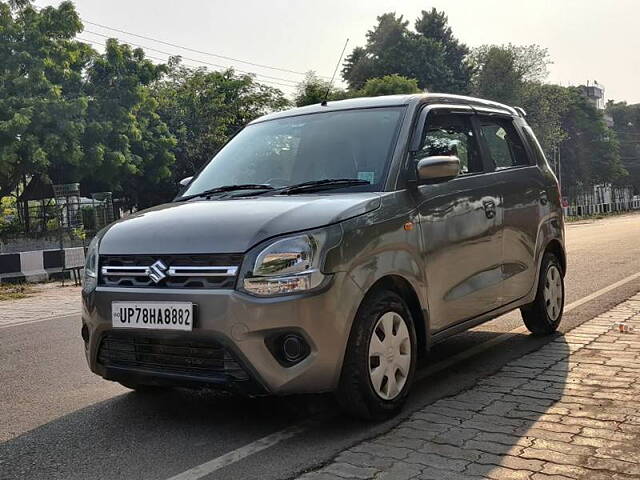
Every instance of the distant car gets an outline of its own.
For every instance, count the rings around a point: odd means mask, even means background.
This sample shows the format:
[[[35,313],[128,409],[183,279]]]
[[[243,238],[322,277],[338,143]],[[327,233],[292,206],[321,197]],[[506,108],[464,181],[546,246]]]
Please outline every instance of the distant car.
[[[474,98],[435,94],[423,94],[338,101],[271,114],[253,121],[235,137],[192,179],[186,179],[184,192],[172,202],[137,213],[102,230],[89,246],[83,294],[82,332],[89,364],[94,373],[137,390],[166,386],[202,387],[241,391],[250,395],[334,392],[346,411],[364,418],[384,418],[400,409],[410,390],[419,353],[449,337],[519,307],[528,330],[538,335],[555,332],[563,313],[565,272],[564,225],[557,181],[520,109]]]

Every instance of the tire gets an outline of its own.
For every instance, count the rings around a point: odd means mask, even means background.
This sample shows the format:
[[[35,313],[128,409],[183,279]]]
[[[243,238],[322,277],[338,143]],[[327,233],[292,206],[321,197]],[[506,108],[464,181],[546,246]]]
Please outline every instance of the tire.
[[[366,420],[379,420],[393,416],[402,408],[412,384],[416,366],[417,348],[414,321],[404,300],[395,292],[388,290],[379,290],[366,297],[356,315],[349,340],[336,397],[341,408],[349,415]],[[391,330],[391,336],[384,335],[387,330]],[[388,374],[393,368],[393,378]],[[378,385],[374,387],[374,379]]]
[[[558,259],[554,254],[547,252],[544,255],[541,265],[536,297],[533,303],[521,308],[521,312],[524,323],[530,332],[535,335],[550,335],[556,331],[561,321],[563,313],[565,294],[562,267]]]
[[[144,394],[149,394],[160,393],[164,391],[168,390],[169,387],[150,385],[140,384],[132,382],[128,382],[118,381],[119,384],[134,391],[135,393]]]

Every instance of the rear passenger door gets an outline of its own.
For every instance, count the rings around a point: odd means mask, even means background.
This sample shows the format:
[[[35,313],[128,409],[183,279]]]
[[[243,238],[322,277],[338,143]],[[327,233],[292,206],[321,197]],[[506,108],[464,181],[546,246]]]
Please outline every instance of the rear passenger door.
[[[531,155],[519,130],[512,117],[501,113],[486,113],[477,115],[477,124],[483,152],[493,171],[490,175],[503,212],[502,239],[502,270],[503,284],[498,297],[498,303],[503,306],[528,294],[535,281],[536,275],[535,255],[538,230],[541,220],[541,205],[546,202],[545,180],[542,174]]]

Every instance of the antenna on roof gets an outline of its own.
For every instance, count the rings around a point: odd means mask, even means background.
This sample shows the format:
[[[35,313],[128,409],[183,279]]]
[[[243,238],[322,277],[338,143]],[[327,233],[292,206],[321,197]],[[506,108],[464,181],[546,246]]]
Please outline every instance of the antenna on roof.
[[[343,49],[340,55],[340,57],[336,65],[335,69],[328,87],[323,100],[321,103],[321,106],[326,106],[327,104],[328,97],[333,86],[334,79],[338,69],[340,65],[348,44],[349,40],[349,38],[347,38],[344,45]]]

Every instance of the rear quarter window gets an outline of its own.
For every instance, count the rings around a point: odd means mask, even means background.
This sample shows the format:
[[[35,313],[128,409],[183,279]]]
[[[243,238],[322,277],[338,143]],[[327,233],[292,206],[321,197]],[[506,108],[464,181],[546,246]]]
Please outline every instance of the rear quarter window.
[[[533,153],[535,159],[538,164],[543,164],[547,162],[546,158],[540,145],[531,128],[527,125],[521,128],[525,138],[530,147],[530,149]]]
[[[479,119],[479,126],[481,134],[484,140],[489,158],[498,170],[531,165],[530,159],[519,135],[511,119],[495,117],[489,117],[481,116]]]

